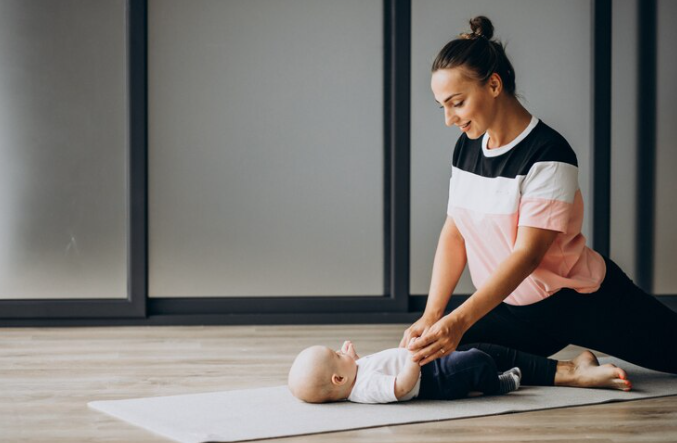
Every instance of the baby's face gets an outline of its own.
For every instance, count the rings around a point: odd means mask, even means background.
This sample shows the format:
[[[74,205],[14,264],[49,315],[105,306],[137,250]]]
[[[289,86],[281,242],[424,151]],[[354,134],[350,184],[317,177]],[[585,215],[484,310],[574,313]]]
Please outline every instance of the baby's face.
[[[334,351],[328,348],[330,357],[333,361],[333,365],[335,369],[335,375],[337,375],[344,378],[345,380],[342,384],[347,383],[348,386],[352,386],[357,370],[357,360],[355,352],[352,348],[344,345],[341,350]]]

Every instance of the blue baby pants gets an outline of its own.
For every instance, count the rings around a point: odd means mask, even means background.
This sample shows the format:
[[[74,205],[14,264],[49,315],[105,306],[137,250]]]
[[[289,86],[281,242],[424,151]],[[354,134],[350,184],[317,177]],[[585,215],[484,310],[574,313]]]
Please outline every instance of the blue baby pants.
[[[488,395],[498,393],[499,386],[498,370],[493,358],[488,354],[475,348],[464,351],[456,351],[451,353],[425,365],[421,368],[422,373],[418,399],[429,399],[448,400],[464,398],[472,391],[478,391]]]

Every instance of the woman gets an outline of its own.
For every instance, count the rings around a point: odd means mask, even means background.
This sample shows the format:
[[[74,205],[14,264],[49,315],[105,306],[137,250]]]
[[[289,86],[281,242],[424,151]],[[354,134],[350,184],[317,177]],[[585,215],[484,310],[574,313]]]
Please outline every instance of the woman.
[[[438,243],[427,304],[423,316],[405,331],[400,347],[418,337],[409,347],[422,366],[472,342],[489,342],[547,357],[571,344],[595,349],[654,370],[677,373],[677,314],[640,289],[609,259],[588,248],[582,235],[583,205],[577,179],[578,169],[575,153],[563,137],[527,111],[515,97],[515,73],[500,42],[492,40],[493,26],[487,17],[476,17],[470,21],[472,32],[450,42],[440,52],[433,63],[431,85],[436,101],[443,107],[446,126],[457,125],[463,132],[454,149],[447,218]],[[449,315],[443,316],[444,310],[467,262],[477,291]],[[555,382],[567,371],[575,376],[567,384],[575,385],[599,365],[592,354],[584,353],[576,368],[551,368],[550,378]]]

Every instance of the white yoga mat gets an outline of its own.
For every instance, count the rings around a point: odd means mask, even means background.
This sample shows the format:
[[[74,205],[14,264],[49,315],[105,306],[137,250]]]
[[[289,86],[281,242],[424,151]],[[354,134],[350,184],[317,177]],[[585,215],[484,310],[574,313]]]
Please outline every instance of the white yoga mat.
[[[629,392],[610,390],[549,387],[523,387],[519,390],[503,396],[480,397],[449,401],[415,401],[380,405],[367,405],[344,402],[325,404],[306,404],[294,398],[285,386],[195,394],[122,400],[89,402],[90,407],[181,443],[231,442],[410,423],[453,419],[619,401],[677,395],[677,376],[647,370],[613,358],[602,358],[600,363],[614,363],[626,369],[633,384],[633,390]]]

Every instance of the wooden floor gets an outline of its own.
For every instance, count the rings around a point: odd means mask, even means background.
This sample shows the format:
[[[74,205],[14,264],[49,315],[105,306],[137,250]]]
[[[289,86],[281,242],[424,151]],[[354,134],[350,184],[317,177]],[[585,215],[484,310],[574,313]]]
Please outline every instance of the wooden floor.
[[[125,442],[170,442],[165,439],[90,409],[86,405],[87,401],[205,392],[240,388],[274,386],[285,383],[288,369],[298,351],[311,344],[323,344],[338,348],[344,339],[352,339],[361,355],[396,346],[406,325],[336,326],[206,327],[28,328],[0,329],[0,442]],[[465,442],[532,441],[567,442],[573,441],[602,442],[677,442],[677,396],[657,399],[419,424],[395,426],[280,439],[274,442]],[[567,347],[558,357],[569,358],[579,350]]]

